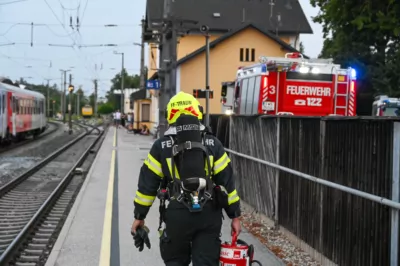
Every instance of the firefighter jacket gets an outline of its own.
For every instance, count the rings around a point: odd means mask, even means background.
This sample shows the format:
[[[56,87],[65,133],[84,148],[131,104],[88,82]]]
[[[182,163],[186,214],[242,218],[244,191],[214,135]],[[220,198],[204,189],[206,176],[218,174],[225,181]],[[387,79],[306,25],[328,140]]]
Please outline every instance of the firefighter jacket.
[[[163,137],[155,141],[144,163],[141,168],[139,178],[138,187],[134,201],[135,209],[134,211],[135,219],[144,220],[155,199],[161,184],[166,181],[169,183],[173,180],[172,176],[171,161],[173,141],[169,136],[174,136],[173,127],[165,132]],[[240,216],[240,199],[236,190],[233,172],[230,159],[225,151],[221,142],[214,136],[206,134],[204,140],[204,146],[208,148],[212,172],[211,176],[214,184],[224,187],[228,194],[228,207],[225,208],[227,215],[232,219]],[[179,173],[175,167],[175,171],[177,178]],[[207,167],[205,167],[207,172]]]

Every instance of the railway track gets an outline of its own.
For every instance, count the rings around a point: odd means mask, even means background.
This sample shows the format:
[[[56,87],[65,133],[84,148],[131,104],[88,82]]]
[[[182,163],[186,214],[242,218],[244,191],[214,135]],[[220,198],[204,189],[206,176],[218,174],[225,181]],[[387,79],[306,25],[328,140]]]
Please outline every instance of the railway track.
[[[8,144],[10,145],[0,147],[0,154],[14,149],[22,146],[34,141],[42,138],[51,134],[55,132],[59,129],[60,125],[59,123],[49,122],[47,123],[54,125],[54,128],[41,134],[36,137],[32,137],[29,139],[24,140],[14,143]]]
[[[0,188],[0,266],[9,265],[24,266],[43,265],[51,250],[52,243],[54,242],[84,179],[84,175],[77,175],[76,169],[84,164],[87,157],[96,145],[100,145],[99,140],[103,138],[103,133],[96,128],[92,128],[65,145],[17,178]],[[97,129],[98,135],[91,134]]]

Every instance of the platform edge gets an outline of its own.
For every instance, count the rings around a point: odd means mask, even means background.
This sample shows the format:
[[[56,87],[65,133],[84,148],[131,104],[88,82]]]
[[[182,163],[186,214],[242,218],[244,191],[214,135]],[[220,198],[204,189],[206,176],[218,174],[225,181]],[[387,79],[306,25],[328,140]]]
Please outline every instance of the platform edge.
[[[61,250],[68,235],[68,233],[71,228],[72,223],[78,210],[83,198],[84,193],[92,176],[94,169],[97,164],[100,153],[103,147],[103,144],[98,151],[92,164],[90,168],[86,178],[70,211],[67,218],[57,239],[56,243],[55,243],[47,260],[45,266],[55,266]],[[108,127],[106,134],[108,134],[112,131]]]

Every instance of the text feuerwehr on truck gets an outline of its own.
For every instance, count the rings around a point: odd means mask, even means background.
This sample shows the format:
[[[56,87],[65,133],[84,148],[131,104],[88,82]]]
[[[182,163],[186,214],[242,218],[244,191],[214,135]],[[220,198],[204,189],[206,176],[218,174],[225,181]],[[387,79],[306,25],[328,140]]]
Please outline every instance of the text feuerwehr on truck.
[[[324,116],[333,115],[356,116],[356,72],[353,68],[341,69],[340,65],[333,64],[331,59],[304,59],[300,53],[290,53],[282,57],[260,57],[260,63],[238,69],[235,82],[222,84],[221,102],[226,113],[245,114],[264,114],[277,115],[281,114],[301,116]]]

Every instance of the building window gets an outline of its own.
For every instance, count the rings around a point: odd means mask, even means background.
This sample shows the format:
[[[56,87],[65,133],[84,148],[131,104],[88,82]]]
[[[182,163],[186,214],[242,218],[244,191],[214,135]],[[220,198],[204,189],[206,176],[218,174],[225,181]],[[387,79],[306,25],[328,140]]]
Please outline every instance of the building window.
[[[141,112],[141,121],[144,122],[150,122],[150,104],[146,103],[143,103],[141,106],[142,111]]]
[[[243,62],[254,62],[255,60],[255,50],[253,47],[252,49],[248,48],[240,48],[240,61]]]

